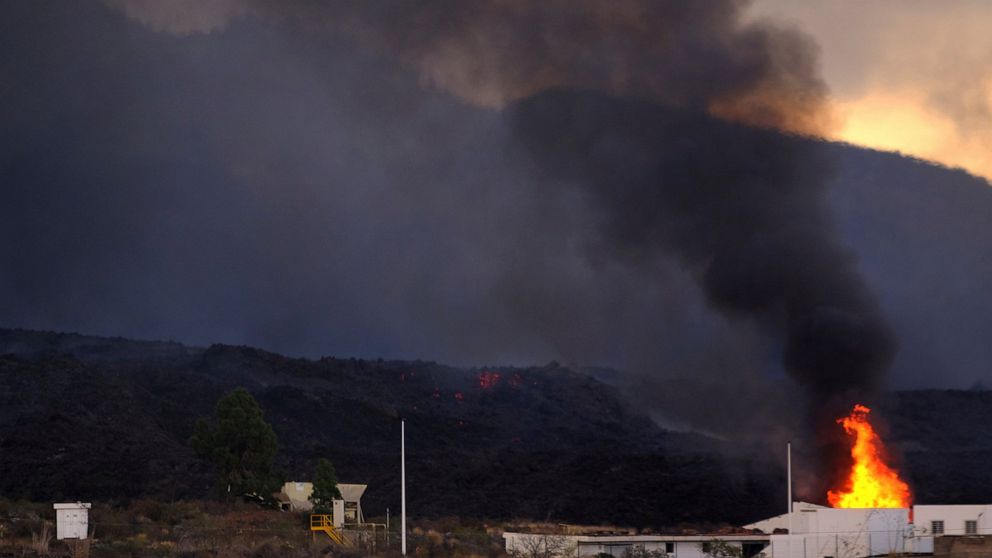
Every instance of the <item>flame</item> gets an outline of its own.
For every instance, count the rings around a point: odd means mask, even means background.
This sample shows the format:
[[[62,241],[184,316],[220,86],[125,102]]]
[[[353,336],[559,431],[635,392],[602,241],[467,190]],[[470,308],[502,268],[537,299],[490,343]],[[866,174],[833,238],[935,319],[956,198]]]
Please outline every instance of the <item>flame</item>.
[[[911,501],[911,494],[908,485],[899,477],[898,472],[890,467],[883,459],[884,445],[868,420],[870,409],[864,405],[856,404],[849,416],[837,420],[843,427],[846,433],[855,437],[851,452],[854,462],[843,490],[830,490],[827,495],[829,503],[836,508],[909,508]]]
[[[498,385],[501,379],[501,374],[497,372],[482,371],[478,376],[478,384],[481,389],[490,389]]]

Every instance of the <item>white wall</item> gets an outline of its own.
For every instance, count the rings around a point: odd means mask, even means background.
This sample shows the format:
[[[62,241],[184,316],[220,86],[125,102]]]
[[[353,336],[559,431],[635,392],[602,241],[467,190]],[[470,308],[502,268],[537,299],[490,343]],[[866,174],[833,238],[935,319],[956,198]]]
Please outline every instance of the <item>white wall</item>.
[[[789,529],[789,513],[785,513],[780,515],[760,521],[745,525],[744,528],[749,529],[757,529],[767,534],[771,534],[777,529]],[[827,507],[800,501],[793,503],[793,521],[798,523],[792,526],[794,531],[799,532],[805,532],[805,517],[797,513],[806,510],[829,509]]]
[[[965,535],[965,520],[973,520],[978,522],[978,534],[992,534],[992,505],[915,505],[913,509],[914,534],[918,536],[933,536],[931,529],[932,521],[939,520],[944,521],[944,535]]]
[[[623,556],[625,550],[634,547],[640,547],[653,552],[667,552],[666,543],[672,543],[672,552],[667,554],[672,558],[710,558],[709,554],[703,552],[703,543],[724,541],[728,545],[742,550],[742,540],[765,545],[767,538],[744,536],[737,540],[733,540],[734,536],[706,535],[631,535],[627,536],[619,535],[548,535],[507,532],[503,534],[507,554],[527,556],[545,552],[545,548],[550,549],[550,554],[556,558],[591,557],[601,553],[606,553],[618,557]]]
[[[86,539],[88,534],[88,511],[90,507],[89,503],[60,503],[53,506],[56,511],[56,537],[59,540],[70,539]]]
[[[905,547],[905,538],[910,532],[908,520],[909,509],[848,509],[818,508],[794,512],[793,524],[795,535],[773,535],[770,558],[821,558],[826,556],[854,558],[902,551]]]

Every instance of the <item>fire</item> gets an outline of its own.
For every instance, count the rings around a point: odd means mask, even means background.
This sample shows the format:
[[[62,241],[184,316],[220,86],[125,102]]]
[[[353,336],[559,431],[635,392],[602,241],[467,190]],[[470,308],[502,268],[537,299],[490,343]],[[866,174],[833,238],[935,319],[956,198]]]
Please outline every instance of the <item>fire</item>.
[[[827,495],[829,503],[836,508],[909,508],[911,501],[910,487],[899,476],[897,471],[891,468],[883,459],[884,445],[868,420],[871,409],[857,403],[849,416],[837,420],[848,434],[855,437],[851,452],[854,463],[842,490],[830,490]]]
[[[490,389],[498,385],[501,379],[501,374],[497,372],[482,371],[478,376],[478,383],[481,389]]]

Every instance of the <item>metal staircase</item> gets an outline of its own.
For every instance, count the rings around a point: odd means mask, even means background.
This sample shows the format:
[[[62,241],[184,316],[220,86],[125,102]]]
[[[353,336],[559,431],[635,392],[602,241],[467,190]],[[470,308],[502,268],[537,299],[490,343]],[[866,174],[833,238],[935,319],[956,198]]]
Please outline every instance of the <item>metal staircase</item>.
[[[335,527],[333,520],[333,515],[329,514],[312,514],[310,517],[310,529],[313,533],[315,538],[317,532],[323,532],[335,543],[343,546],[348,545],[348,541],[342,532]]]

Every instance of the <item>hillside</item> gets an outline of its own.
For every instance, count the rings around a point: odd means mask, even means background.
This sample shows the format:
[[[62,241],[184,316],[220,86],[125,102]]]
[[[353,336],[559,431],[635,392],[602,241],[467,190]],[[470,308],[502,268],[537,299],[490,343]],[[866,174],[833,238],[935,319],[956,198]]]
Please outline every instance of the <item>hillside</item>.
[[[692,278],[670,257],[658,257],[647,273],[615,260],[624,249],[607,249],[595,232],[601,221],[575,191],[561,191],[535,173],[533,153],[521,153],[512,113],[475,107],[434,88],[424,88],[417,73],[348,41],[298,33],[289,38],[250,18],[235,20],[212,40],[184,40],[138,25],[102,2],[13,3],[0,23],[0,45],[25,55],[0,62],[5,81],[5,126],[0,129],[0,165],[4,187],[0,319],[5,326],[115,334],[141,338],[256,346],[291,355],[341,354],[401,358],[411,355],[446,362],[540,363],[555,359],[629,369],[664,362],[664,374],[738,376],[777,365],[777,353],[711,313]],[[819,142],[817,147],[837,163],[806,170],[822,188],[838,233],[901,342],[893,371],[899,387],[968,387],[985,377],[992,353],[986,332],[992,330],[992,265],[986,240],[992,236],[992,188],[966,173],[852,146]],[[644,161],[666,160],[674,178],[726,164],[720,157],[692,167],[692,156],[713,156],[704,140],[687,145],[676,126]],[[608,104],[637,110],[647,128],[688,121],[712,127],[711,119],[613,97]],[[757,160],[779,160],[808,140],[790,136],[772,141],[781,150]],[[575,94],[559,90],[521,99],[517,106],[538,105]],[[621,157],[617,176],[636,175],[640,159]],[[767,136],[722,123],[723,138]],[[770,196],[762,205],[779,208],[780,196]],[[59,42],[38,43],[38,36],[60,37]],[[731,161],[748,158],[728,147]],[[727,178],[728,200],[738,181]],[[755,176],[768,177],[770,169],[759,166]]]
[[[541,368],[456,369],[432,363],[325,358],[317,361],[288,358],[251,348],[216,345],[206,348],[5,329],[0,337],[0,414],[0,446],[2,453],[0,495],[8,498],[117,500],[140,496],[165,498],[200,497],[209,493],[210,475],[185,444],[196,418],[210,413],[217,399],[235,386],[245,386],[257,396],[280,439],[279,464],[290,478],[307,478],[317,457],[330,456],[344,481],[369,483],[366,512],[377,515],[398,504],[398,418],[407,419],[410,509],[420,516],[515,517],[576,521],[657,524],[707,520],[737,521],[765,512],[774,475],[753,470],[746,463],[663,449],[668,445],[691,447],[698,436],[668,434],[623,405],[615,389],[553,363]],[[669,505],[690,498],[697,503],[689,507]]]
[[[293,359],[251,348],[215,345],[205,349],[179,345],[4,329],[0,335],[0,468],[0,496],[48,501],[62,499],[122,500],[142,496],[170,499],[207,495],[211,476],[185,444],[195,418],[209,414],[217,398],[235,386],[246,386],[260,401],[281,442],[279,464],[289,478],[307,478],[317,456],[334,460],[342,480],[370,484],[365,510],[374,516],[398,505],[398,418],[408,420],[410,510],[419,516],[528,517],[558,521],[669,525],[684,522],[741,522],[776,512],[783,475],[778,465],[733,455],[734,442],[723,442],[718,453],[700,435],[668,433],[625,405],[615,388],[553,363],[539,368],[458,369],[433,363],[342,359]],[[906,451],[906,466],[922,501],[992,501],[992,478],[978,464],[992,457],[992,440],[973,425],[992,422],[992,395],[987,392],[896,392],[885,405],[894,443]]]

